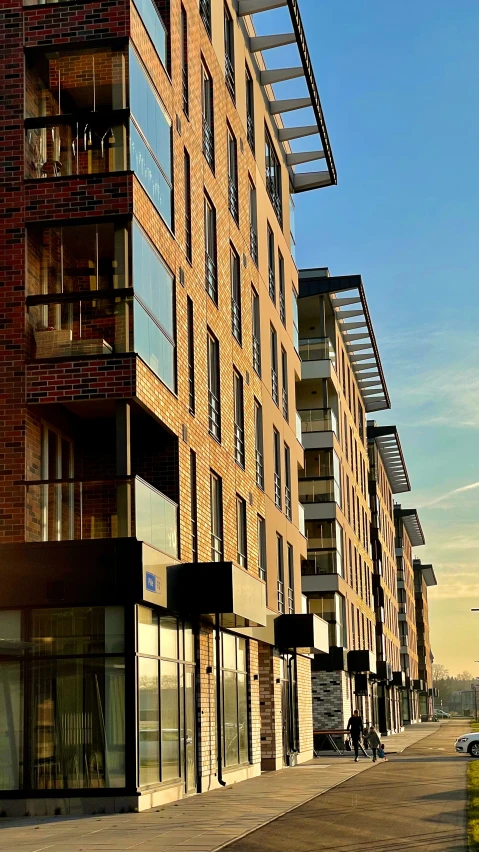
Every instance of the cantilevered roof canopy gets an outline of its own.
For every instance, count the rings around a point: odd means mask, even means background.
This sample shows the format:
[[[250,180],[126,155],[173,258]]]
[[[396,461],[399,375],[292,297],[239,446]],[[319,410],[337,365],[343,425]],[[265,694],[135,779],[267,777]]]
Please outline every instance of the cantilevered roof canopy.
[[[387,474],[391,488],[393,494],[409,491],[411,490],[410,482],[396,426],[377,426],[374,421],[368,421],[367,426],[367,432],[368,440],[375,442],[377,446]]]
[[[278,126],[278,137],[281,142],[288,142],[308,136],[319,135],[320,147],[316,146],[314,150],[297,152],[292,151],[288,144],[286,161],[290,169],[291,183],[294,192],[300,192],[337,183],[337,175],[328,135],[299,9],[298,0],[238,0],[237,9],[239,17],[252,16],[284,7],[288,9],[292,27],[291,31],[280,33],[272,32],[266,35],[252,35],[249,39],[249,47],[252,54],[296,44],[298,54],[299,64],[292,67],[283,67],[271,69],[261,68],[259,76],[262,87],[270,87],[274,84],[297,78],[305,78],[307,96],[280,100],[270,99],[268,94],[272,89],[265,89],[269,102],[270,115],[278,115],[295,110],[311,107],[314,115],[314,124],[291,126]],[[305,172],[295,172],[293,166],[324,159],[327,169]],[[274,24],[273,16],[270,24]]]
[[[361,277],[360,275],[346,276],[328,276],[323,269],[305,269],[299,271],[299,298],[317,295],[329,295],[334,313],[344,341],[367,413],[392,407],[384,376]]]
[[[419,519],[418,514],[416,509],[404,509],[399,505],[395,503],[394,510],[395,515],[401,518],[402,520],[412,546],[415,547],[425,545],[425,538]]]
[[[413,559],[413,567],[416,569],[421,570],[423,576],[426,584],[428,587],[437,585],[437,582],[434,570],[432,564],[422,564],[420,559]]]

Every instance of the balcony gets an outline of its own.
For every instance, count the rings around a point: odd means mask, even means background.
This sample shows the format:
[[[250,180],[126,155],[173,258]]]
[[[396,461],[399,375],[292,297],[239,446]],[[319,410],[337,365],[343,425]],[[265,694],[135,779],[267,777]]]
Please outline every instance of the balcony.
[[[178,557],[177,528],[177,505],[155,488],[140,478],[136,476],[101,480],[79,480],[75,479],[30,481],[23,484],[26,490],[26,542],[58,541],[132,537],[147,543],[173,558]]]
[[[299,353],[302,361],[311,361],[328,360],[332,362],[335,369],[336,367],[336,354],[330,338],[304,338],[299,340]]]
[[[299,492],[298,491],[300,502],[303,504],[326,503],[335,502],[339,504],[339,487],[332,477],[323,477],[325,478],[305,479],[300,479],[298,484]]]
[[[334,574],[342,575],[342,558],[340,553],[336,550],[308,550],[307,559],[302,560],[301,567],[301,572],[302,576],[308,576]]]
[[[302,423],[300,415],[298,411],[296,411],[295,414],[295,427],[296,437],[299,443],[302,445]]]
[[[328,408],[324,409],[304,409],[297,412],[301,420],[301,429],[302,433],[319,432],[333,432],[338,438],[338,427],[336,415],[332,409]]]
[[[118,124],[118,113],[114,116],[89,115],[88,120],[73,120],[70,116],[63,119],[59,117],[30,120],[28,124],[33,123],[37,126],[27,126],[25,142],[25,179],[36,179],[75,175],[102,174],[127,170],[127,123]]]
[[[133,298],[131,289],[127,289],[114,296],[106,291],[90,291],[43,296],[31,296],[27,298],[28,317],[33,333],[34,346],[30,354],[36,359],[101,355],[108,355],[133,351]]]

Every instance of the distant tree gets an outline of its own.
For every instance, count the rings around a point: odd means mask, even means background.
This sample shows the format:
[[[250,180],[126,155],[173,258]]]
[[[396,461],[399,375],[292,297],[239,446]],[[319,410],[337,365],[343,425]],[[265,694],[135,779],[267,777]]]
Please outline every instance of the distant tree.
[[[432,667],[433,677],[434,682],[444,680],[449,678],[449,672],[447,668],[441,664],[434,663]]]
[[[473,675],[469,672],[466,670],[460,673],[456,676],[456,680],[470,683],[473,679]]]

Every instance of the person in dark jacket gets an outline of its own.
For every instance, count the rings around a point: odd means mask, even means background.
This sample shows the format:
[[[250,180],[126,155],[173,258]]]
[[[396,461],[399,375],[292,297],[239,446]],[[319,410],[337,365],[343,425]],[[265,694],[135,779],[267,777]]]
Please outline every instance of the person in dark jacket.
[[[358,762],[359,746],[360,739],[363,732],[363,722],[358,710],[354,710],[353,714],[348,721],[347,729],[350,733],[355,755],[355,762]]]
[[[380,745],[380,738],[378,734],[373,725],[371,725],[369,730],[368,737],[369,744],[372,750],[373,754],[373,762],[377,762],[377,752]]]

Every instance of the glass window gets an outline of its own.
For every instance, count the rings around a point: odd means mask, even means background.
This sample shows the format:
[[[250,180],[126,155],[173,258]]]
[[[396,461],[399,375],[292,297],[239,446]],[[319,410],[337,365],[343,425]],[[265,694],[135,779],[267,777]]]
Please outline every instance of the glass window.
[[[196,455],[195,451],[190,450],[190,512],[191,534],[191,539],[192,561],[197,563],[198,559],[198,533],[197,488],[197,472]]]
[[[282,488],[281,481],[281,459],[280,436],[278,431],[273,427],[273,446],[274,468],[274,498],[276,507],[281,510],[282,506],[282,497],[281,492]]]
[[[226,767],[248,762],[249,758],[249,721],[247,695],[247,671],[246,640],[222,632],[222,666],[221,677],[222,681],[223,727],[222,733],[223,743],[223,760]]]
[[[160,660],[161,715],[161,775],[162,781],[175,779],[181,775],[179,763],[180,754],[179,745],[179,668],[177,663]]]
[[[158,630],[159,628],[157,612],[149,608],[138,606],[138,651],[141,653],[154,656],[158,656],[159,649],[158,642]]]
[[[294,613],[294,550],[292,545],[289,542],[287,545],[287,558],[288,580],[288,610],[289,614]]]
[[[20,662],[6,661],[0,661],[0,790],[20,790],[23,785],[23,682]],[[0,635],[4,641],[1,646],[9,644],[9,640],[17,641],[20,637],[20,632],[16,633],[14,621],[21,613],[0,613]]]
[[[252,77],[247,65],[245,71],[246,95],[247,134],[247,139],[253,154],[255,150],[255,136],[254,113],[254,90]]]
[[[228,200],[229,210],[234,220],[238,223],[239,215],[238,192],[238,169],[237,146],[236,138],[228,126],[227,131],[227,156],[228,178]]]
[[[262,407],[259,402],[255,399],[255,406],[254,410],[255,414],[255,451],[256,473],[256,483],[259,488],[264,489],[264,459],[263,436],[263,424]]]
[[[258,249],[257,226],[257,202],[256,189],[250,178],[249,183],[249,213],[250,235],[250,253],[254,263],[258,265]]]
[[[267,565],[266,558],[267,560],[266,541],[266,526],[264,518],[258,515],[257,521],[258,543],[258,570],[259,578],[266,581],[267,571]]]
[[[160,781],[160,758],[159,753],[160,733],[158,660],[140,657],[138,661],[139,695],[139,765],[140,785],[147,785]]]
[[[186,258],[190,264],[192,261],[192,221],[191,198],[191,167],[190,156],[185,147],[184,152],[184,191],[185,213],[185,250]]]
[[[32,725],[32,747],[31,783],[34,790],[125,787],[125,691],[123,658],[65,657],[35,660],[32,667],[30,706]]]
[[[261,341],[260,318],[260,312],[259,295],[252,287],[252,329],[253,367],[258,376],[261,376]]]
[[[31,651],[34,656],[54,656],[81,655],[124,652],[123,607],[91,607],[35,609],[32,613]]]
[[[183,106],[183,111],[188,118],[189,113],[189,86],[188,63],[188,23],[186,11],[182,3],[181,8],[181,32],[182,36],[181,49],[182,73],[182,84]]]
[[[267,230],[268,265],[268,277],[269,295],[274,304],[276,304],[276,288],[275,265],[275,245],[274,234],[269,224],[268,223]]]
[[[212,561],[219,562],[223,561],[223,530],[222,507],[222,487],[221,478],[211,471],[210,476],[211,523],[211,557]]]
[[[247,569],[247,537],[246,514],[246,504],[245,500],[237,495],[236,502],[237,535],[237,561],[240,566]]]
[[[179,659],[178,646],[178,623],[176,618],[168,616],[163,616],[160,620],[160,656],[175,659]]]
[[[271,380],[272,396],[273,402],[277,405],[279,405],[279,393],[278,370],[278,353],[277,334],[273,326],[270,326],[270,348],[271,370]]]
[[[211,39],[211,0],[199,0],[199,4],[200,14],[207,32]]]
[[[136,295],[164,330],[172,341],[174,337],[174,309],[173,305],[174,293],[174,283],[172,275],[151,243],[135,220],[132,227],[133,248],[134,287]]]
[[[194,345],[194,309],[192,300],[188,295],[187,300],[187,346],[188,350],[187,354],[188,364],[188,392],[189,410],[191,414],[195,414],[195,368]]]
[[[278,612],[284,613],[285,609],[284,590],[284,562],[283,543],[283,539],[281,535],[277,534],[276,538],[277,552],[277,596]]]
[[[205,251],[205,286],[208,294],[216,305],[218,301],[217,261],[217,242],[216,219],[216,211],[206,193],[204,199],[204,229]]]
[[[225,79],[228,90],[234,102],[235,100],[235,68],[234,45],[234,32],[233,21],[228,7],[225,3],[224,10],[224,36],[225,58]]]
[[[299,336],[298,301],[298,296],[296,292],[293,287],[292,292],[292,308],[293,330],[293,341],[296,351],[299,351]]]
[[[213,80],[206,66],[202,62],[201,69],[201,85],[202,107],[203,152],[207,162],[211,169],[214,170],[214,160],[215,156],[214,147],[214,114],[213,91]]]
[[[288,367],[287,354],[283,347],[281,349],[281,359],[282,381],[282,408],[283,416],[287,422],[289,418],[289,406],[288,383]]]
[[[232,246],[230,248],[230,271],[231,293],[232,327],[232,331],[233,335],[239,344],[242,345],[242,327],[241,304],[241,287],[240,264],[239,256]]]
[[[284,260],[282,255],[280,251],[278,251],[278,267],[279,289],[279,310],[281,322],[286,326],[286,318],[285,295],[285,281]]]
[[[291,457],[289,445],[284,444],[284,467],[285,473],[284,477],[285,481],[285,514],[288,520],[292,520],[291,481]]]
[[[163,65],[166,69],[167,59],[167,32],[156,4],[150,0],[134,0],[134,3],[143,22],[146,30]]]
[[[130,123],[130,166],[134,171],[160,213],[170,228],[172,224],[172,134],[171,121],[162,104],[134,50],[130,47],[129,56],[130,88],[130,107],[133,119]]]
[[[234,428],[235,450],[235,461],[243,468],[245,464],[245,449],[244,426],[244,407],[243,384],[243,380],[240,374],[234,370],[233,377],[234,413]]]
[[[279,222],[282,224],[282,192],[281,169],[280,162],[275,150],[270,134],[265,125],[265,153],[266,183],[267,191]]]
[[[208,379],[208,403],[209,433],[219,441],[221,440],[221,419],[220,396],[220,378],[219,355],[219,344],[217,339],[208,331],[207,338],[207,357]]]

